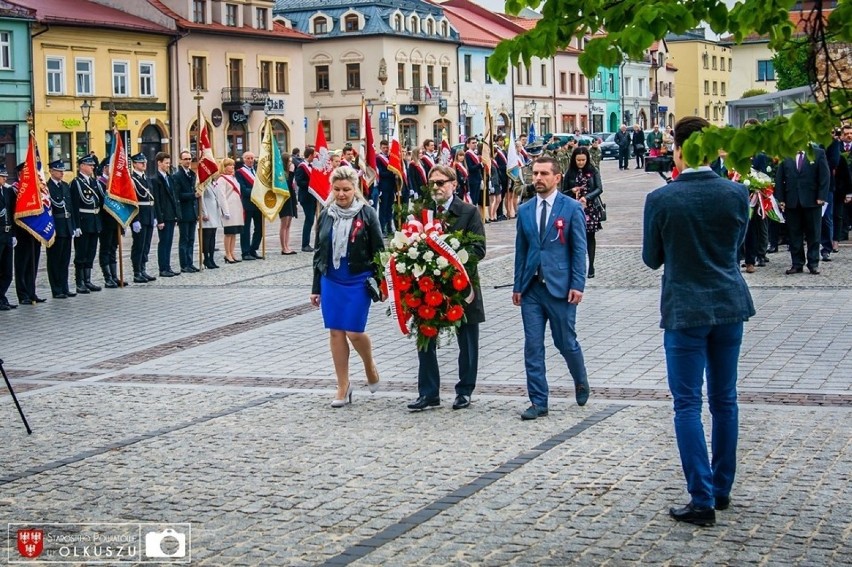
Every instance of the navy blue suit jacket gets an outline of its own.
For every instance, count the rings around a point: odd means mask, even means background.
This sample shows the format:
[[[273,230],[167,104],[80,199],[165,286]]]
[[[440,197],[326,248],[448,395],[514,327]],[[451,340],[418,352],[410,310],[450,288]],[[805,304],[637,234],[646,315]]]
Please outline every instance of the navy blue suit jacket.
[[[549,212],[544,240],[540,239],[536,216],[538,199],[534,198],[521,205],[519,209],[515,249],[514,283],[513,292],[524,293],[533,282],[539,269],[549,292],[555,297],[567,299],[569,290],[584,291],[586,279],[586,255],[587,249],[585,216],[583,208],[578,202],[557,191],[552,210]],[[559,238],[559,229],[555,226],[557,219],[562,219],[564,242]]]

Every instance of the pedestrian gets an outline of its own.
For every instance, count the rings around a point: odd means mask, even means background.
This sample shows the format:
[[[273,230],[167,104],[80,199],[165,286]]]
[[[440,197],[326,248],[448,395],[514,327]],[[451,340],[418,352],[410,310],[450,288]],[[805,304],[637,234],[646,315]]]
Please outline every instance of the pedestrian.
[[[476,137],[471,137],[466,142],[466,148],[465,157],[468,174],[467,183],[469,196],[473,205],[480,206],[481,200],[483,173],[484,167],[481,161],[480,155],[477,151],[478,143]]]
[[[418,199],[424,188],[428,183],[428,172],[425,168],[423,160],[421,158],[421,150],[418,146],[412,149],[411,159],[407,167],[407,178],[408,186],[407,191],[404,191],[401,199],[403,205],[407,205],[411,199]]]
[[[179,166],[170,178],[179,202],[178,226],[179,230],[179,261],[182,273],[196,273],[200,271],[194,264],[194,250],[198,219],[198,195],[196,191],[197,179],[196,173],[191,169],[192,155],[188,150],[182,150],[179,156]]]
[[[234,264],[242,261],[235,257],[236,237],[243,232],[244,214],[242,207],[243,200],[239,184],[235,176],[235,161],[230,158],[223,158],[220,168],[220,175],[216,182],[218,191],[222,199],[220,203],[223,216],[224,236],[223,246],[225,263]]]
[[[125,230],[105,206],[100,210],[101,230],[99,237],[98,257],[105,283],[104,288],[114,289],[128,285],[125,281],[119,282],[118,267],[118,245],[119,235],[123,236]],[[109,181],[109,158],[104,158],[98,167],[96,179],[100,193],[105,200],[108,191]]]
[[[134,184],[138,205],[138,213],[131,226],[132,235],[131,258],[134,276],[134,283],[147,283],[157,278],[148,274],[146,268],[152,240],[153,230],[157,223],[154,205],[154,199],[149,180],[146,175],[147,163],[147,157],[141,152],[130,157],[132,167],[131,178]]]
[[[631,140],[636,164],[635,169],[644,169],[646,148],[645,143],[646,142],[644,134],[639,124],[634,124],[632,136]]]
[[[291,189],[290,196],[281,207],[278,214],[280,220],[279,237],[282,255],[294,255],[298,252],[290,248],[290,230],[292,219],[298,217],[298,205],[297,207],[296,189],[293,183],[295,168],[291,155],[283,154],[282,159],[284,170],[288,172],[288,185]]]
[[[647,134],[646,141],[646,145],[650,157],[654,158],[660,156],[663,145],[663,135],[658,124],[655,124],[652,131]]]
[[[16,195],[13,187],[6,183],[8,175],[5,168],[0,167],[0,311],[7,311],[17,308],[17,305],[10,304],[6,295],[13,279],[14,251],[17,240],[15,235],[14,214]]]
[[[386,235],[391,235],[393,231],[393,207],[395,203],[397,192],[397,174],[390,169],[389,152],[389,142],[386,140],[380,140],[380,150],[376,157],[377,173],[378,179],[379,203],[378,210],[383,233]],[[400,170],[399,174],[404,173]]]
[[[365,331],[371,303],[366,280],[376,277],[376,268],[373,262],[375,255],[385,247],[377,211],[369,205],[359,189],[360,183],[356,170],[348,166],[341,166],[332,173],[330,180],[332,192],[318,220],[318,239],[313,261],[313,281],[310,299],[312,305],[321,308],[324,324],[330,334],[329,342],[337,381],[337,393],[331,405],[337,409],[351,403],[353,388],[349,374],[350,343],[363,362],[370,392],[378,391],[379,374],[373,359],[370,337]]]
[[[626,124],[621,124],[619,131],[615,134],[614,141],[618,147],[618,152],[619,170],[625,170],[629,169],[629,149],[632,143],[632,134],[628,132]]]
[[[312,167],[311,163],[315,153],[314,147],[307,147],[304,153],[304,159],[299,161],[296,165],[296,169],[294,173],[294,181],[297,191],[298,200],[302,207],[305,217],[302,234],[302,252],[313,252],[314,248],[311,244],[311,235],[315,220],[317,200],[309,191],[309,187]]]
[[[574,151],[567,171],[562,181],[561,189],[562,193],[578,201],[583,207],[585,217],[588,264],[587,278],[595,278],[595,266],[596,241],[595,234],[602,229],[601,214],[602,206],[600,196],[603,191],[600,175],[597,169],[592,165],[589,151],[584,147],[578,147]]]
[[[455,197],[456,185],[455,169],[444,165],[435,165],[429,175],[429,188],[436,205],[434,211],[437,218],[441,218],[446,225],[445,233],[462,232],[481,237],[473,246],[473,255],[480,260],[485,257],[486,251],[485,231],[478,208]],[[476,269],[471,268],[469,274],[473,287],[473,300],[464,307],[465,318],[457,331],[459,379],[455,387],[456,396],[452,405],[453,409],[464,409],[470,406],[472,394],[475,388],[478,371],[479,345],[479,325],[485,321],[484,305]],[[426,350],[418,350],[418,398],[407,406],[410,410],[417,411],[440,406],[440,370],[438,366],[436,338],[429,339]]]
[[[98,238],[102,228],[100,210],[103,205],[103,196],[94,176],[94,171],[97,164],[95,158],[89,155],[78,159],[78,173],[70,185],[72,208],[72,214],[76,225],[74,246],[75,252],[74,257],[76,288],[77,294],[87,294],[100,291],[101,287],[92,283],[91,274],[98,244]]]
[[[263,258],[257,253],[260,248],[263,235],[263,226],[262,215],[259,208],[251,200],[251,195],[256,175],[255,164],[255,157],[252,152],[248,151],[242,155],[243,165],[236,172],[235,177],[240,187],[242,202],[242,208],[244,212],[244,222],[240,240],[242,260],[254,260]],[[252,233],[252,225],[254,228]]]
[[[456,151],[453,166],[456,176],[456,191],[455,196],[463,200],[464,201],[468,196],[468,189],[467,182],[468,174],[464,150],[460,149]]]
[[[202,237],[203,265],[209,269],[217,269],[220,267],[214,261],[217,230],[223,226],[225,196],[223,192],[222,184],[215,181],[207,184],[204,188],[202,195]]]
[[[170,179],[171,159],[168,153],[159,151],[156,155],[157,167],[157,173],[149,180],[154,196],[155,216],[157,220],[158,240],[158,247],[157,252],[160,277],[170,277],[179,276],[181,272],[174,272],[171,267],[171,254],[175,229],[179,220],[179,203],[176,191]]]
[[[53,298],[58,299],[73,297],[78,294],[70,291],[68,283],[72,244],[76,227],[72,213],[72,202],[69,184],[63,180],[65,169],[65,163],[60,159],[48,164],[50,178],[47,183],[55,229],[55,239],[53,245],[46,249],[47,263],[47,272]]]
[[[596,170],[600,171],[600,166],[602,159],[602,151],[600,147],[601,139],[598,137],[594,137],[592,141],[591,145],[588,150],[592,165],[594,166]]]
[[[579,406],[585,405],[590,393],[587,372],[581,347],[577,340],[575,325],[577,307],[582,300],[586,277],[586,234],[584,213],[581,205],[558,191],[562,175],[556,159],[543,155],[534,162],[532,171],[535,196],[519,207],[515,248],[515,263],[512,301],[515,306],[520,306],[524,331],[524,357],[528,394],[532,405],[520,415],[522,420],[532,420],[548,415],[548,386],[546,375],[544,337],[545,326],[548,322],[555,345],[564,358],[575,385],[575,398]]]
[[[643,262],[652,269],[665,268],[662,278],[661,315],[669,387],[673,397],[675,434],[691,501],[682,508],[670,508],[670,514],[675,520],[703,526],[715,525],[715,510],[728,509],[736,469],[736,449],[738,436],[737,367],[743,333],[743,322],[756,313],[750,294],[738,265],[737,252],[745,238],[748,219],[749,198],[747,188],[715,174],[706,163],[694,168],[684,162],[683,145],[692,134],[710,126],[704,118],[690,116],[680,119],[674,129],[674,161],[680,173],[677,179],[647,195],[644,212]],[[705,371],[707,379],[708,404],[712,418],[712,465],[709,458],[701,419],[702,393]]]

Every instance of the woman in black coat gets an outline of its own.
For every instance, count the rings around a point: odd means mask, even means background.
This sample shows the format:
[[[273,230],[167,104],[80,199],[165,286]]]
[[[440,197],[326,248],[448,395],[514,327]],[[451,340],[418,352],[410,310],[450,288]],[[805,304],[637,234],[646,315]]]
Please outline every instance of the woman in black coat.
[[[646,141],[644,133],[638,124],[635,124],[632,136],[632,144],[636,161],[636,169],[644,169],[646,148]]]
[[[589,261],[588,278],[595,278],[594,264],[596,247],[595,233],[602,229],[601,212],[602,205],[600,197],[603,191],[599,172],[592,164],[590,155],[586,147],[581,146],[574,149],[570,161],[569,166],[563,177],[561,191],[568,196],[577,200],[584,206],[586,221],[587,248]]]

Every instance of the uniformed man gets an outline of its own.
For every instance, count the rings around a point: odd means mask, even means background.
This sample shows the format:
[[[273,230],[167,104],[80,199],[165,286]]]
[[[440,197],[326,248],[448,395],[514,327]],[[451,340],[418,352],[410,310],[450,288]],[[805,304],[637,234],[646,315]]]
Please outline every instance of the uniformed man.
[[[16,294],[21,305],[32,305],[45,302],[45,299],[38,297],[36,290],[36,278],[42,247],[41,242],[25,229],[17,229],[16,234],[17,243],[14,248],[14,271]],[[16,168],[19,174],[27,164],[21,163]],[[17,193],[17,182],[14,187]]]
[[[99,235],[102,229],[100,213],[103,203],[103,198],[94,175],[97,162],[93,156],[84,156],[78,160],[78,174],[70,184],[72,207],[72,214],[76,226],[74,248],[75,278],[77,293],[87,294],[91,291],[100,291],[101,287],[93,284],[91,280],[93,264],[96,254]]]
[[[472,204],[479,206],[481,201],[482,179],[484,167],[481,161],[480,155],[477,151],[478,141],[474,136],[466,140],[467,148],[465,155],[465,159],[468,172],[468,192]]]
[[[143,153],[138,153],[130,157],[132,166],[131,179],[133,180],[139,207],[137,216],[131,225],[132,235],[131,259],[134,273],[134,283],[146,283],[156,280],[156,277],[147,274],[145,267],[147,263],[151,244],[154,226],[157,224],[154,212],[154,198],[146,175],[147,159]]]
[[[54,244],[46,250],[47,264],[47,273],[53,297],[57,299],[62,299],[76,296],[76,292],[71,292],[68,283],[72,244],[76,227],[72,213],[72,202],[69,184],[62,179],[66,168],[62,159],[49,163],[49,170],[50,178],[47,182],[55,228],[55,237]]]
[[[392,234],[393,222],[393,206],[395,202],[397,189],[397,177],[389,168],[389,158],[388,154],[389,144],[388,140],[380,140],[380,151],[376,156],[376,160],[380,200],[379,211],[380,224],[383,232],[386,236]]]
[[[0,168],[0,311],[8,311],[18,306],[9,303],[6,294],[11,284],[13,277],[13,250],[16,243],[14,221],[14,211],[16,196],[13,187],[7,184],[7,172],[4,168]]]
[[[106,288],[113,289],[119,287],[118,258],[117,254],[119,234],[124,235],[124,230],[114,216],[107,211],[106,207],[102,207],[100,212],[101,230],[99,237],[99,245],[98,256],[103,275]],[[108,176],[109,158],[105,158],[99,165],[96,180],[103,199],[108,191]],[[127,286],[127,282],[122,281],[120,286]]]
[[[242,259],[248,261],[263,258],[257,253],[261,246],[262,236],[262,215],[259,209],[251,200],[251,195],[256,175],[255,162],[255,155],[248,151],[243,154],[243,166],[237,170],[235,176],[240,186],[241,197],[245,218],[240,240]],[[252,233],[252,225],[254,225],[254,229]]]

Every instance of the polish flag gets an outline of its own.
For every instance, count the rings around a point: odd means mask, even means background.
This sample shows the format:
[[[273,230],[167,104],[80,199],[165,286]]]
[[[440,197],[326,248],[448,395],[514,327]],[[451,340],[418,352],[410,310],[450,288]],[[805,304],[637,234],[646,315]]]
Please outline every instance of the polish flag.
[[[362,178],[369,189],[374,185],[377,179],[376,151],[375,151],[372,127],[368,109],[364,100],[362,100],[362,107],[360,129],[361,139],[360,154],[362,159],[358,160],[360,168],[362,172]]]
[[[332,164],[331,159],[321,120],[318,121],[315,148],[315,156],[312,162],[311,174],[309,184],[309,192],[324,206],[330,195],[331,190],[330,179],[332,171]]]
[[[198,151],[197,182],[198,186],[204,186],[209,181],[215,180],[218,175],[218,165],[213,154],[206,123],[206,120],[202,119],[202,125],[199,137]]]
[[[403,184],[407,183],[407,173],[402,154],[401,146],[399,138],[399,126],[397,125],[394,129],[394,133],[391,140],[388,161],[388,169],[395,173],[402,182]]]

